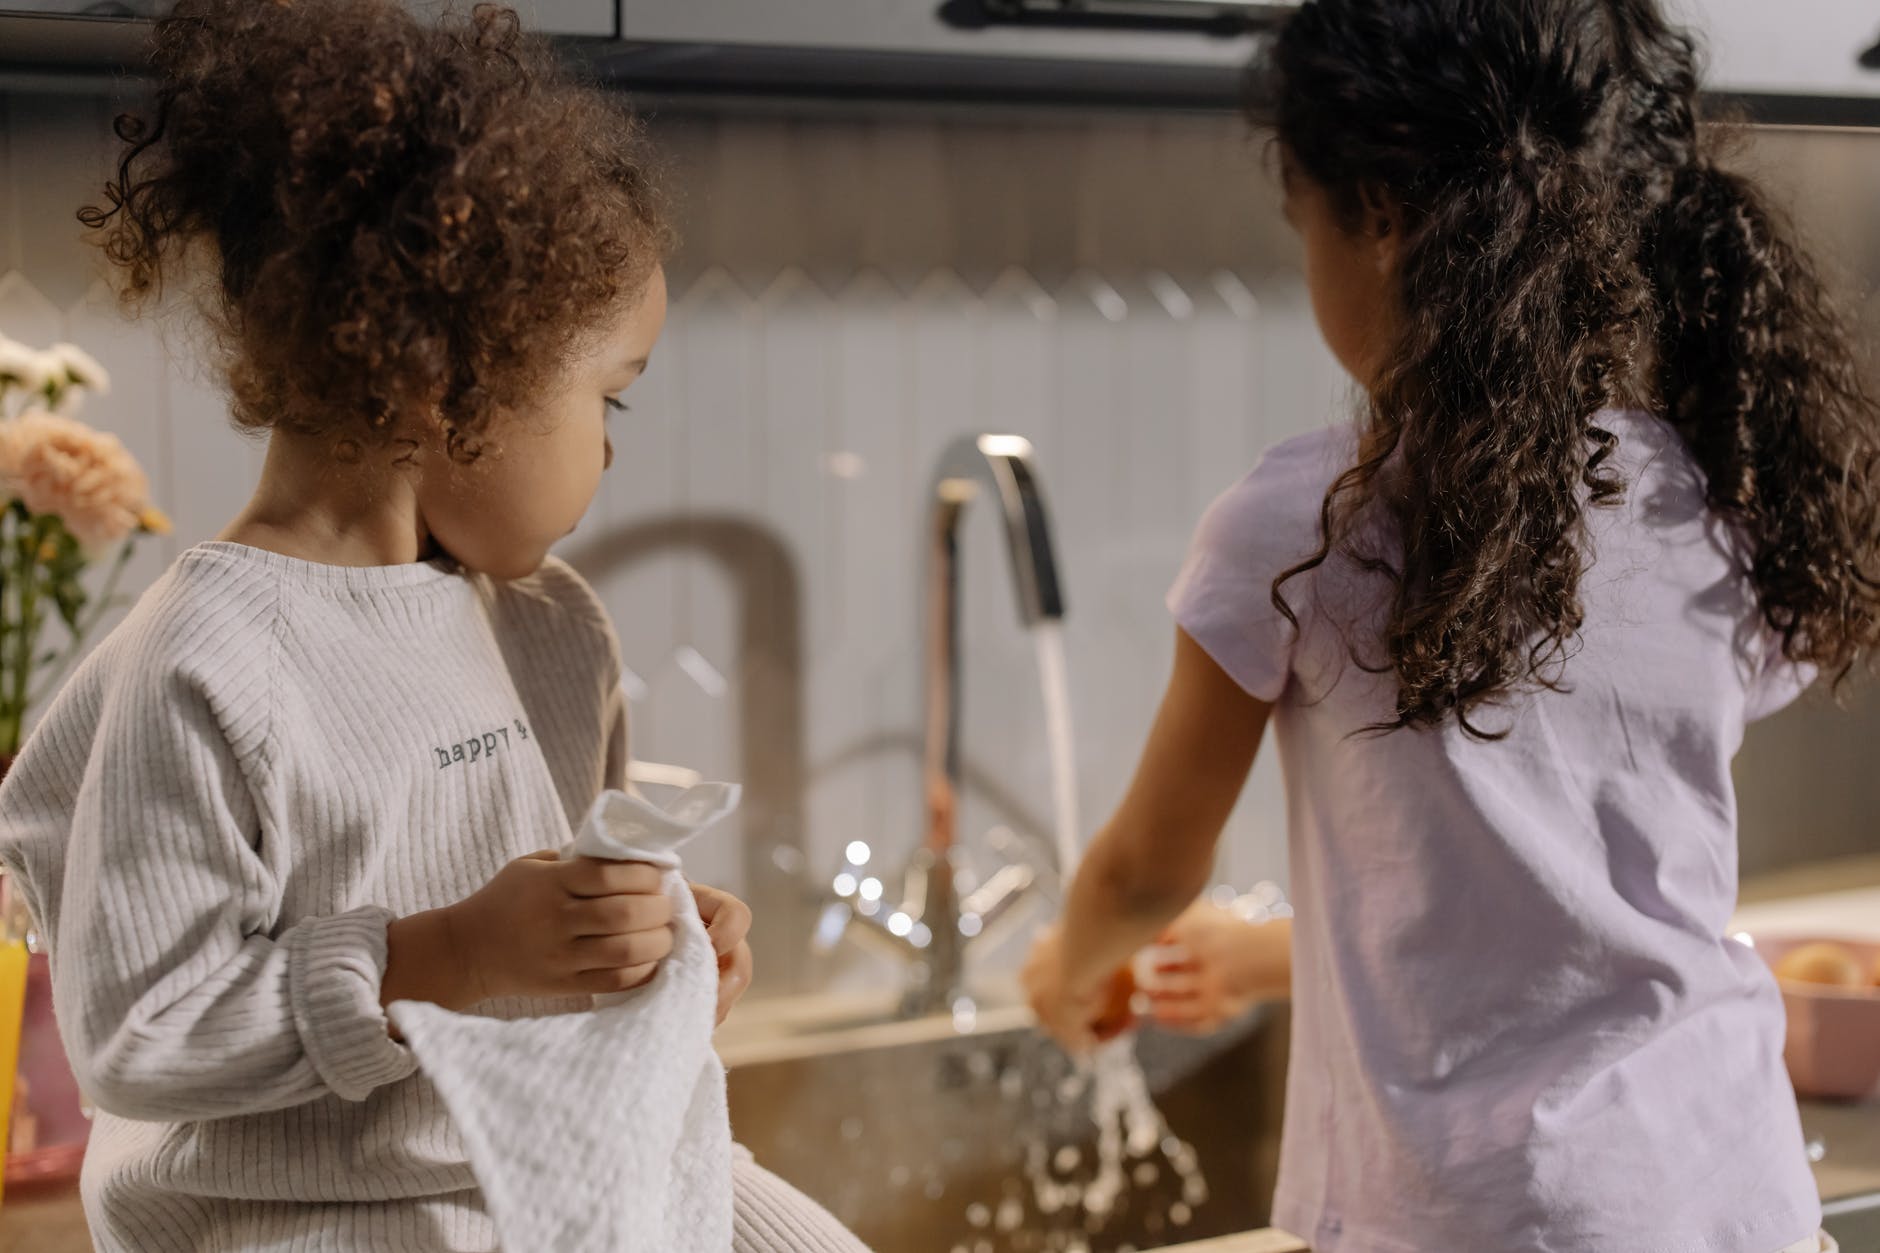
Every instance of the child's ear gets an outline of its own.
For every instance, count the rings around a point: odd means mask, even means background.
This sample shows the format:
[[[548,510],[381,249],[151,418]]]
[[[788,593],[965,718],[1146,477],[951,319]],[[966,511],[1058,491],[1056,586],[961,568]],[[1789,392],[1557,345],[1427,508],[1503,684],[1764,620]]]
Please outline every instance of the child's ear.
[[[1396,273],[1405,231],[1401,206],[1386,191],[1373,185],[1365,185],[1360,188],[1361,207],[1365,234],[1371,244],[1378,272],[1382,277]]]

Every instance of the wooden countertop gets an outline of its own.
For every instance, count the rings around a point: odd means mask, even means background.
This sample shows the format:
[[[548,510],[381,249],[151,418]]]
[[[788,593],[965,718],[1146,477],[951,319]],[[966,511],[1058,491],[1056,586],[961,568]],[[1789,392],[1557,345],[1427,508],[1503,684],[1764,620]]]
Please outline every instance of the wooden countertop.
[[[1309,1253],[1308,1246],[1289,1234],[1275,1229],[1263,1229],[1246,1233],[1168,1248],[1161,1253]]]
[[[0,1208],[0,1253],[89,1253],[92,1248],[80,1203],[74,1189],[55,1190],[19,1190],[6,1196]]]

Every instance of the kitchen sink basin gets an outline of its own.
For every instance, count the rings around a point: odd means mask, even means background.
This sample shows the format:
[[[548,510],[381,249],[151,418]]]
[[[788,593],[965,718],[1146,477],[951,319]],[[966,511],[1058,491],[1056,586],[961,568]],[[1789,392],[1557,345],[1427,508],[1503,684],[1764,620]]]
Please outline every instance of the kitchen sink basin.
[[[1844,1253],[1880,1253],[1880,1100],[1854,1103],[1813,1101],[1802,1104],[1802,1123],[1816,1156],[1815,1172],[1824,1200],[1824,1226],[1839,1242]]]
[[[1069,1059],[1033,1031],[1024,1009],[982,1006],[969,1020],[944,1017],[895,1022],[884,1009],[832,1003],[818,1011],[772,1007],[718,1046],[728,1066],[733,1133],[768,1167],[826,1205],[877,1253],[1125,1253],[1266,1226],[1277,1160],[1288,1028],[1285,1006],[1264,1007],[1230,1031],[1203,1041],[1146,1031],[1135,1039],[1136,1054],[1171,1138],[1125,1164],[1130,1183],[1102,1219],[1088,1213],[1073,1190],[1096,1179],[1097,1132]],[[1205,1180],[1205,1192],[1181,1173],[1191,1160]]]
[[[1835,1237],[1844,1253],[1863,1253],[1870,1250],[1880,1250],[1880,1190],[1870,1193],[1837,1199],[1824,1205],[1824,1225],[1829,1234]]]
[[[997,985],[980,989],[975,999],[962,1005],[956,1016],[906,1019],[899,1014],[896,1001],[874,994],[825,994],[779,997],[744,1003],[716,1035],[714,1043],[728,1066],[803,1054],[864,1051],[883,1045],[1019,1028],[1032,1021],[1020,1003],[1016,986]]]

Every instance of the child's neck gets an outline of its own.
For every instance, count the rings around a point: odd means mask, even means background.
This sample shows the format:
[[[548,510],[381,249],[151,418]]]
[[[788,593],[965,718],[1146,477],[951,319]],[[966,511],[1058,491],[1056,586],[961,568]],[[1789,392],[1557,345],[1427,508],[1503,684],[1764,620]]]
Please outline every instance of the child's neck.
[[[272,434],[260,483],[247,506],[217,538],[316,563],[354,567],[408,564],[431,556],[433,547],[411,480],[385,458],[368,453],[364,461],[342,464],[318,441],[281,429]]]

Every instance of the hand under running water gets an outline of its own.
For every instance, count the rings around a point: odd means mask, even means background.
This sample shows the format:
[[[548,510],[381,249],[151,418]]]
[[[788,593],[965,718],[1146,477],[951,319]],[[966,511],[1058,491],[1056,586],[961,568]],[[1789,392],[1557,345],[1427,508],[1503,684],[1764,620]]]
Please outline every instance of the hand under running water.
[[[1089,989],[1074,988],[1066,982],[1061,930],[1054,926],[1042,933],[1032,949],[1020,978],[1039,1027],[1074,1055],[1082,1055],[1129,1030],[1137,1023],[1129,1004],[1134,987],[1125,968]]]

